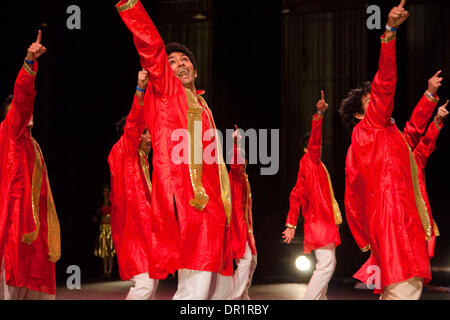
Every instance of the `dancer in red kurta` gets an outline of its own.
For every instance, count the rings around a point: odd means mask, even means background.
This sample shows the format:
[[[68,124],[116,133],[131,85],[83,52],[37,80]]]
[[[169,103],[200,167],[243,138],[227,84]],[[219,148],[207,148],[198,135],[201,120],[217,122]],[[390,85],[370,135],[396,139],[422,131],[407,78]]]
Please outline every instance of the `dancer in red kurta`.
[[[376,292],[383,292],[381,299],[420,299],[422,285],[431,279],[430,264],[425,240],[431,238],[433,228],[421,193],[418,178],[418,169],[411,150],[420,139],[421,127],[426,125],[428,117],[422,124],[423,118],[413,116],[402,134],[391,119],[396,85],[396,30],[407,18],[409,14],[403,7],[404,0],[400,5],[392,9],[389,15],[387,31],[381,38],[381,51],[378,71],[373,81],[366,112],[361,121],[353,128],[351,145],[347,153],[346,168],[346,184],[345,201],[347,221],[357,244],[364,251],[371,250],[371,257],[355,276],[362,281],[367,280],[367,270],[375,270],[376,286]]]
[[[232,216],[231,227],[233,254],[233,258],[236,262],[237,267],[233,275],[233,287],[231,299],[236,300],[249,300],[248,291],[251,285],[253,274],[256,268],[257,262],[257,254],[253,230],[252,205],[252,197],[250,185],[246,171],[247,164],[247,160],[244,155],[244,151],[238,148],[241,137],[236,127],[234,135],[233,161],[231,162],[229,175],[231,191],[232,207]]]
[[[195,81],[197,72],[193,55],[187,48],[179,44],[165,45],[158,32],[146,12],[139,0],[119,1],[117,8],[122,19],[133,35],[136,48],[141,58],[141,66],[148,71],[153,90],[152,95],[146,97],[146,118],[153,142],[153,178],[152,207],[156,218],[170,230],[169,236],[173,241],[173,246],[164,251],[169,257],[179,255],[180,260],[178,276],[179,284],[175,299],[206,299],[210,297],[210,285],[217,274],[232,276],[232,259],[231,246],[227,244],[230,238],[231,201],[228,174],[222,155],[220,141],[206,131],[216,128],[212,113],[202,96],[203,92],[195,89]],[[203,153],[212,154],[207,162]]]
[[[152,188],[147,159],[151,146],[150,136],[144,120],[144,92],[148,82],[148,71],[140,71],[138,79],[138,85],[131,110],[127,118],[123,134],[119,140],[112,149],[108,158],[111,174],[111,229],[118,261],[120,275],[122,280],[132,280],[135,285],[128,294],[127,299],[150,299],[154,296],[158,283],[158,279],[164,279],[170,272],[174,272],[176,268],[170,269],[159,259],[158,250],[159,239],[154,235],[155,224],[159,222],[153,220],[150,200]],[[147,90],[152,90],[149,85]]]
[[[432,213],[431,208],[426,190],[425,173],[425,168],[429,157],[434,152],[437,138],[443,125],[443,119],[447,117],[448,113],[446,109],[448,102],[440,107],[433,121],[429,126],[425,135],[422,136],[413,153],[418,167],[418,178],[420,185],[420,189],[427,207],[429,213],[430,221],[434,226],[432,235],[430,240],[427,241],[429,254],[430,258],[434,257],[435,239],[439,235],[439,231],[437,225],[432,217]]]
[[[322,97],[317,104],[317,112],[313,117],[312,128],[308,143],[304,150],[305,154],[300,160],[298,176],[296,184],[290,195],[290,208],[286,222],[286,229],[283,233],[284,242],[289,243],[294,238],[300,207],[304,218],[304,253],[315,251],[317,262],[316,268],[310,281],[304,298],[309,300],[326,299],[328,283],[333,275],[336,263],[335,254],[335,249],[340,243],[338,226],[342,221],[341,213],[335,198],[329,174],[325,166],[321,161],[323,114],[328,107],[325,101],[323,90]]]
[[[24,63],[15,82],[14,93],[11,103],[5,103],[6,110],[2,110],[4,118],[0,125],[0,261],[3,265],[4,274],[3,278],[5,289],[5,299],[54,299],[56,294],[55,271],[55,263],[60,257],[60,229],[51,191],[45,162],[40,147],[32,135],[34,102],[36,93],[34,84],[38,67],[37,59],[47,50],[41,43],[42,34],[39,30],[37,41],[30,46]]]

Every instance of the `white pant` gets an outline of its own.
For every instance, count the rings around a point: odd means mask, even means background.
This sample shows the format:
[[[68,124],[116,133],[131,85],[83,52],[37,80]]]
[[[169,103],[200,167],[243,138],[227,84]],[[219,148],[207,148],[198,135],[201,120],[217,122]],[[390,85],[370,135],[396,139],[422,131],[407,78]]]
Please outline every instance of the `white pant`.
[[[134,283],[134,287],[131,287],[127,296],[125,300],[153,300],[159,281],[159,280],[150,278],[148,273],[143,273],[133,277],[131,280]]]
[[[315,270],[308,284],[304,297],[305,300],[326,300],[327,298],[326,294],[328,288],[328,284],[334,272],[336,266],[335,249],[335,244],[330,244],[315,250],[314,251],[317,261]]]
[[[254,272],[256,268],[257,262],[257,256],[252,254],[251,250],[247,241],[244,256],[240,259],[236,260],[237,268],[233,275],[233,287],[231,299],[236,300],[250,300],[248,293],[249,288],[250,288]]]
[[[0,270],[1,270],[0,279],[0,299],[7,300],[55,300],[55,295],[50,294],[42,292],[31,290],[25,287],[20,287],[8,286],[6,283],[5,272],[4,267],[4,263],[2,262]]]
[[[211,299],[216,300],[225,300],[231,295],[232,277],[225,277],[213,272],[184,269],[180,269],[178,272],[178,288],[172,300],[207,300]]]
[[[380,297],[380,300],[419,300],[421,296],[423,285],[423,278],[414,277],[402,282],[396,283],[389,285],[384,288],[383,293]]]

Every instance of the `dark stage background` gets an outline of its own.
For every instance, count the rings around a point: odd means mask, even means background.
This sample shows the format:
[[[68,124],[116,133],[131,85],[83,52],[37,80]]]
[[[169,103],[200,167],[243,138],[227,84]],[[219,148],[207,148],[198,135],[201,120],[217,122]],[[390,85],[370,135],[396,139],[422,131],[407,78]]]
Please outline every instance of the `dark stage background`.
[[[255,233],[259,253],[255,281],[295,281],[303,278],[295,271],[294,260],[302,251],[302,225],[300,221],[295,244],[288,246],[280,242],[289,203],[289,194],[296,181],[299,160],[302,155],[300,139],[311,127],[311,117],[322,88],[330,106],[325,116],[323,159],[331,174],[336,196],[343,213],[344,165],[348,141],[337,112],[341,100],[349,90],[364,81],[372,79],[377,69],[380,30],[369,31],[366,26],[368,1],[348,0],[222,1],[158,1],[142,0],[144,5],[166,41],[177,41],[187,44],[196,56],[199,68],[197,87],[207,89],[206,99],[214,114],[218,129],[232,128],[236,122],[243,129],[280,129],[280,171],[275,176],[259,176],[260,165],[251,165],[248,169],[252,186]],[[36,83],[38,93],[36,101],[34,135],[43,148],[62,231],[62,258],[57,264],[57,280],[63,283],[67,277],[66,270],[69,265],[81,266],[83,281],[94,280],[102,271],[101,260],[92,254],[98,229],[92,220],[101,196],[102,186],[110,181],[106,158],[116,139],[115,122],[128,113],[136,84],[139,62],[131,37],[114,8],[115,1],[72,1],[35,1],[26,4],[7,2],[0,12],[0,23],[3,43],[0,64],[0,99],[12,92],[14,79],[22,63],[27,48],[35,38],[39,28],[43,29],[43,42],[49,51],[40,59],[40,69]],[[444,84],[439,93],[442,102],[449,98],[450,58],[450,0],[411,1],[406,4],[411,16],[398,33],[398,85],[394,114],[398,127],[402,129],[416,103],[427,87],[427,80],[439,69],[443,70]],[[433,213],[443,235],[436,241],[436,257],[432,261],[434,282],[450,283],[450,203],[446,197],[450,195],[450,128],[447,119],[437,144],[437,149],[430,159],[427,168],[427,187]],[[341,230],[342,245],[337,249],[336,277],[350,277],[369,256],[359,252],[344,220]],[[81,7],[81,30],[67,30],[67,7],[74,4]],[[383,27],[390,8],[399,1],[369,1],[381,7]],[[192,17],[200,12],[205,18],[198,21]]]

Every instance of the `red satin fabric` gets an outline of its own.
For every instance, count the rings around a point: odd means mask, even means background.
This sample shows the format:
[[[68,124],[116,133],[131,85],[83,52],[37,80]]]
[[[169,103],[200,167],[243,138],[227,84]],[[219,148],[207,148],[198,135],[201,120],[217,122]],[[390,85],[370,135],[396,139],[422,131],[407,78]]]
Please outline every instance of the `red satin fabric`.
[[[5,119],[0,125],[0,262],[4,258],[6,284],[10,286],[25,287],[31,290],[52,294],[56,294],[55,271],[55,263],[49,261],[47,214],[47,183],[44,169],[43,172],[39,208],[39,215],[40,227],[37,239],[28,245],[21,241],[24,234],[36,230],[32,209],[32,177],[35,160],[35,153],[32,139],[27,126],[32,115],[34,107],[34,102],[36,93],[34,85],[35,77],[28,74],[23,67],[19,73],[15,83],[14,92],[14,97],[11,108]],[[37,71],[37,62],[35,62],[34,71]]]
[[[321,153],[323,117],[319,117],[315,115],[312,122],[312,127],[310,139],[308,143],[308,152],[300,159],[297,182],[290,195],[290,209],[285,223],[296,227],[299,214],[299,209],[302,208],[302,213],[304,220],[304,251],[307,253],[324,246],[333,243],[336,247],[341,243],[339,234],[338,227],[335,223],[328,177],[323,164],[320,160]]]
[[[382,43],[378,71],[372,83],[371,99],[364,119],[355,126],[352,135],[352,142],[347,154],[346,167],[346,184],[345,201],[347,222],[360,249],[370,245],[371,251],[371,263],[379,266],[381,271],[381,290],[387,285],[403,281],[413,277],[422,277],[426,284],[431,278],[430,266],[424,231],[416,205],[412,179],[408,146],[406,140],[413,148],[421,133],[419,128],[425,128],[429,117],[425,119],[420,116],[411,117],[411,125],[407,125],[403,136],[391,119],[396,85],[396,52],[395,39],[387,43]],[[363,281],[367,280],[366,264],[353,276]]]
[[[113,147],[108,158],[111,175],[111,228],[115,249],[117,253],[120,276],[122,280],[127,280],[138,274],[148,272],[150,277],[154,279],[164,279],[177,268],[177,261],[160,255],[159,251],[165,245],[153,230],[156,223],[153,219],[152,210],[150,203],[150,192],[144,174],[138,150],[141,140],[141,134],[145,129],[144,112],[143,107],[139,103],[139,97],[135,96],[132,108],[126,122],[124,133],[120,139]]]
[[[189,174],[189,167],[187,163],[178,164],[172,160],[173,152],[178,156],[174,148],[181,142],[188,146],[186,139],[181,138],[172,140],[172,135],[178,129],[187,130],[187,115],[188,105],[184,86],[174,74],[169,64],[165,49],[164,43],[139,0],[131,9],[120,12],[121,17],[133,35],[136,48],[140,55],[142,67],[148,71],[154,94],[146,96],[146,122],[152,136],[153,148],[153,188],[151,202],[156,220],[164,224],[171,231],[170,236],[173,240],[173,247],[167,254],[173,254],[180,253],[180,267],[192,270],[216,272],[226,275],[232,275],[231,246],[226,242],[229,237],[230,228],[226,226],[226,214],[222,203],[217,163],[209,164],[203,161],[203,170],[202,183],[209,197],[209,201],[202,212],[189,205],[189,200],[195,198]],[[211,111],[204,105],[202,118],[203,132],[211,128],[210,121],[212,117]],[[213,142],[206,139],[203,144],[203,149]],[[118,6],[127,2],[121,1]]]
[[[235,159],[234,163],[230,164],[230,169],[229,176],[231,192],[232,206],[232,218],[231,222],[232,236],[233,259],[238,259],[242,258],[245,252],[246,244],[248,242],[252,255],[256,255],[256,246],[253,231],[252,208],[251,190],[247,190],[247,181],[248,177],[244,170],[244,159],[242,159],[239,154]],[[248,226],[245,217],[245,211],[247,203],[247,196],[249,201],[248,206]],[[234,155],[236,155],[237,148],[235,147]],[[240,157],[239,161],[237,157]]]
[[[426,205],[430,218],[430,222],[433,226],[434,222],[432,216],[431,206],[430,205],[426,189],[425,168],[429,157],[435,149],[435,145],[441,128],[443,124],[441,120],[438,124],[439,128],[438,129],[433,121],[429,126],[425,135],[422,137],[414,150],[414,155],[418,168],[418,177],[420,185],[420,189]],[[430,257],[434,257],[435,239],[434,228],[433,230],[432,239],[428,241],[428,249]]]

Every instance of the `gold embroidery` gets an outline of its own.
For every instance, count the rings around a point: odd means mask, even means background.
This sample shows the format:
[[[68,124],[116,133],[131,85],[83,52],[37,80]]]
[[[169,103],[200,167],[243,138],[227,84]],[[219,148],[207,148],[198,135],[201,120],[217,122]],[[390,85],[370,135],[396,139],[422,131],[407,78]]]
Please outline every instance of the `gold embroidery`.
[[[366,252],[370,250],[371,248],[370,244],[360,249],[362,252]]]
[[[25,70],[28,74],[32,76],[36,76],[36,72],[32,70],[30,66],[29,66],[25,61],[23,66]]]
[[[127,10],[132,8],[138,1],[139,0],[130,0],[128,1],[124,4],[120,6],[117,7],[117,9],[119,13]]]
[[[424,93],[425,96],[430,102],[435,103],[439,102],[439,99],[434,97],[430,95],[428,91],[425,91],[425,95]]]
[[[290,224],[286,224],[286,227],[296,229],[296,226]]]
[[[428,211],[425,202],[421,193],[418,178],[418,169],[411,149],[409,145],[402,134],[399,132],[403,138],[405,143],[408,148],[410,161],[412,181],[413,186],[416,205],[425,233],[426,240],[431,240],[431,226]]]
[[[202,184],[203,147],[202,134],[203,133],[202,126],[202,109],[194,93],[190,90],[186,88],[185,91],[188,104],[187,119],[188,130],[190,135],[189,162],[189,171],[195,198],[190,200],[189,204],[198,210],[203,210],[208,202],[209,198]],[[197,135],[199,131],[201,135]]]
[[[219,177],[221,192],[221,197],[224,208],[228,226],[231,222],[231,214],[232,210],[231,199],[231,191],[228,172],[227,168],[224,161],[223,156],[222,148],[220,139],[216,135],[215,139],[216,145],[216,152],[217,152],[216,156],[218,161]],[[209,111],[208,116],[210,127],[216,130],[216,126],[212,115],[206,102],[200,95],[199,98],[203,106]],[[211,114],[211,118],[210,119],[209,114]]]
[[[246,200],[246,205],[244,215],[245,220],[248,228],[248,232],[250,233],[252,232],[251,227],[249,221],[249,212],[250,208],[249,207],[249,203],[251,200],[251,189],[250,184],[248,179],[248,175],[244,173],[244,175],[246,182],[247,189]]]
[[[439,125],[438,121],[437,121],[435,117],[433,121],[435,125],[439,131],[442,129]]]
[[[384,43],[388,43],[396,38],[396,34],[393,34],[393,35],[387,38],[381,38],[381,42]]]
[[[31,137],[34,149],[35,156],[34,165],[32,176],[32,195],[31,193],[32,201],[32,212],[36,230],[34,231],[23,235],[22,240],[21,241],[29,245],[37,238],[39,231],[40,227],[39,216],[39,211],[40,197],[42,182],[42,175],[43,169],[42,160],[40,156],[39,148],[36,141]]]
[[[59,260],[61,255],[60,234],[60,226],[55,207],[51,189],[49,181],[47,168],[44,160],[43,159],[42,152],[38,143],[33,139],[34,144],[39,154],[39,158],[42,159],[43,169],[46,177],[47,189],[47,215],[48,237],[49,259],[51,262],[55,262]]]
[[[322,165],[327,175],[329,185],[331,201],[332,201],[332,205],[334,216],[335,224],[337,225],[342,224],[342,218],[338,203],[337,202],[334,196],[334,193],[330,177],[329,173],[327,170],[327,169],[323,163],[321,162]]]
[[[433,218],[433,224],[434,234],[436,237],[440,236],[440,232],[436,223]]]
[[[147,184],[148,190],[150,191],[150,195],[152,191],[152,186],[151,182],[149,169],[148,165],[147,160],[146,161],[147,156],[145,152],[141,150],[138,150],[139,154],[140,161],[141,165],[144,175]]]

